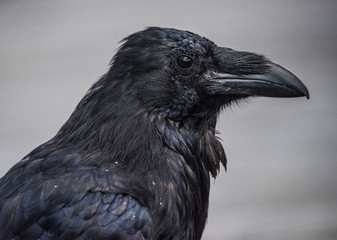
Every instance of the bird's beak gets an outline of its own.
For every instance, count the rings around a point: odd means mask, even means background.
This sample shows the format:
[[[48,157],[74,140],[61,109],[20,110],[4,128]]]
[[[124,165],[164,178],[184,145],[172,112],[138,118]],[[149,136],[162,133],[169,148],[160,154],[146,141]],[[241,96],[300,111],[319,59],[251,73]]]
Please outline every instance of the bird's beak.
[[[294,74],[285,68],[268,60],[266,62],[266,68],[263,73],[255,74],[242,74],[238,75],[216,72],[209,73],[206,78],[210,84],[208,86],[208,92],[215,94],[223,94],[238,95],[255,96],[278,97],[300,97],[304,96],[309,100],[309,93],[306,87]]]

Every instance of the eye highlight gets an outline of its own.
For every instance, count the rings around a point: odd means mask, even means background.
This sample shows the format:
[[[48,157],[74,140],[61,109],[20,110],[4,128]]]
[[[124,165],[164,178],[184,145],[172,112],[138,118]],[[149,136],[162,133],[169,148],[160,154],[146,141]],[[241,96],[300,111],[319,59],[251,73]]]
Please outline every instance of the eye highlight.
[[[176,61],[177,65],[181,68],[186,69],[192,66],[193,62],[192,58],[189,57],[185,55],[182,55],[178,57]]]

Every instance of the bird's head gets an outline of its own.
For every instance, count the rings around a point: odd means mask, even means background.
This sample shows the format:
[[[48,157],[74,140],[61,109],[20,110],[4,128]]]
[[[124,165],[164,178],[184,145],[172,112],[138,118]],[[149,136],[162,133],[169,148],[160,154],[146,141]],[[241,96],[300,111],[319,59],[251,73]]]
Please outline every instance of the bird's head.
[[[229,48],[220,47],[211,41],[205,38],[190,32],[167,28],[150,27],[145,30],[133,34],[124,39],[124,43],[113,58],[111,68],[109,72],[114,78],[129,82],[128,90],[140,103],[143,107],[150,111],[155,109],[163,113],[165,117],[177,121],[190,117],[200,117],[212,114],[216,115],[222,107],[240,99],[252,96],[283,97],[296,97],[305,96],[309,98],[308,90],[302,82],[293,74],[283,67],[258,54],[234,50]]]

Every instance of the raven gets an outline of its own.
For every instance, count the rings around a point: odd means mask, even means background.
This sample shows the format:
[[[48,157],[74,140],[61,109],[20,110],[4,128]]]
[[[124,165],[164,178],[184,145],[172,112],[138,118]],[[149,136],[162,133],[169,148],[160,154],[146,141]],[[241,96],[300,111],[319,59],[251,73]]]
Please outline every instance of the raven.
[[[35,149],[9,170],[0,180],[0,239],[41,239],[171,239],[201,239],[207,218],[210,184],[210,178],[217,176],[221,163],[226,168],[226,156],[215,130],[217,118],[222,108],[251,96],[284,97],[310,96],[304,84],[291,72],[261,55],[218,46],[206,38],[190,32],[168,28],[151,27],[126,37],[111,62],[109,70],[87,92],[70,117],[53,138]]]

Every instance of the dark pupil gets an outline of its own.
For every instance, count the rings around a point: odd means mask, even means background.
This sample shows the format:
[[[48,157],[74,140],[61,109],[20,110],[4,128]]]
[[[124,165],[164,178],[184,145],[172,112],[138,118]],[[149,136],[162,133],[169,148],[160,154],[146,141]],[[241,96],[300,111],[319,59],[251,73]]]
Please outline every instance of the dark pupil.
[[[177,60],[177,63],[179,67],[184,68],[185,68],[185,69],[190,67],[191,66],[193,62],[191,58],[187,56],[179,56]]]

